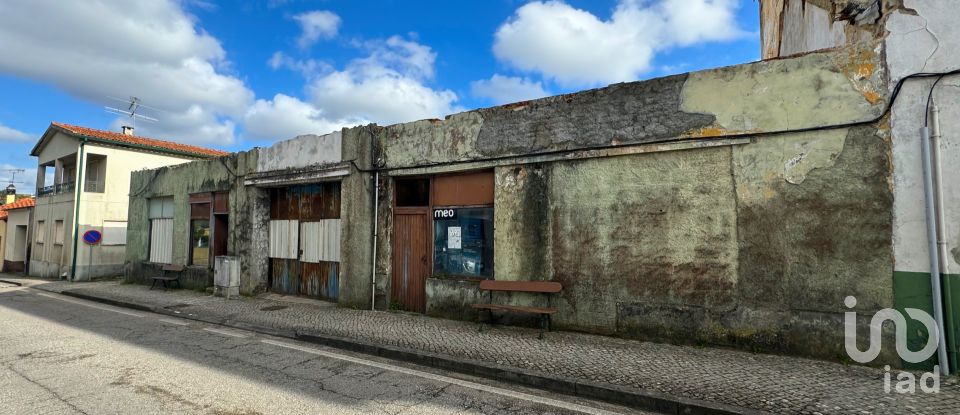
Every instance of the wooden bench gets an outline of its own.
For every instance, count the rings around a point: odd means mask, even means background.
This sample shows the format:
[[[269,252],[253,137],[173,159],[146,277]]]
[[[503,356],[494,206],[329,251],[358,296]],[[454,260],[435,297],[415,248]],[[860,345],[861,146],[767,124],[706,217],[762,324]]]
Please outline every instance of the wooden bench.
[[[168,282],[176,282],[179,289],[182,287],[179,279],[180,273],[186,268],[182,265],[170,264],[164,264],[161,269],[161,275],[152,277],[152,283],[150,289],[151,291],[157,282],[160,281],[165,291],[168,287]],[[173,272],[176,276],[169,276],[167,272]]]
[[[543,338],[544,329],[551,331],[551,316],[556,313],[557,309],[551,307],[551,294],[559,293],[563,287],[560,283],[548,281],[504,281],[482,280],[479,289],[489,293],[489,304],[472,304],[471,307],[478,310],[478,316],[479,330],[482,331],[483,325],[481,319],[482,311],[486,310],[489,314],[489,321],[493,324],[493,311],[497,311],[523,313],[536,314],[540,316],[540,330],[539,339]],[[492,301],[494,291],[507,292],[521,292],[545,294],[547,298],[547,307],[537,307],[517,306],[496,304]]]

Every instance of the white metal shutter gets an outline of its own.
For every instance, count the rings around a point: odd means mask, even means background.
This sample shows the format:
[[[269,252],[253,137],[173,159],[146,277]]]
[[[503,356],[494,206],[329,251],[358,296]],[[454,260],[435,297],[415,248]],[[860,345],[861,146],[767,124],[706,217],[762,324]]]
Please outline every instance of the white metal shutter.
[[[172,256],[173,242],[172,238],[173,232],[173,218],[160,218],[151,220],[150,262],[168,264],[172,262]]]
[[[299,221],[295,220],[271,220],[269,223],[269,258],[294,259],[298,259],[299,225]]]
[[[300,260],[304,262],[317,263],[322,261],[335,262],[340,262],[340,245],[341,223],[340,219],[327,219],[316,222],[306,222],[302,223],[300,229],[301,233],[300,238],[301,244],[303,251]]]

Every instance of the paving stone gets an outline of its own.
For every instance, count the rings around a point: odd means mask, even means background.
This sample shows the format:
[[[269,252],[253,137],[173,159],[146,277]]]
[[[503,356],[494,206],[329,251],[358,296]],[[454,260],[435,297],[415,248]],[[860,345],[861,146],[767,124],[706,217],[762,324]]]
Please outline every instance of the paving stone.
[[[551,332],[539,341],[537,329],[497,326],[478,332],[476,323],[439,319],[407,313],[356,310],[308,303],[259,298],[224,299],[189,290],[150,290],[145,286],[113,282],[75,283],[53,282],[35,286],[53,291],[69,290],[88,295],[157,307],[166,307],[179,313],[281,330],[342,337],[379,345],[397,347],[505,365],[552,375],[631,388],[640,388],[674,396],[697,399],[778,413],[838,414],[887,413],[893,414],[960,413],[960,387],[956,377],[942,377],[940,393],[904,395],[884,393],[882,369],[777,355],[757,354],[734,350],[643,342],[572,332]],[[268,311],[262,309],[282,305],[287,307]]]

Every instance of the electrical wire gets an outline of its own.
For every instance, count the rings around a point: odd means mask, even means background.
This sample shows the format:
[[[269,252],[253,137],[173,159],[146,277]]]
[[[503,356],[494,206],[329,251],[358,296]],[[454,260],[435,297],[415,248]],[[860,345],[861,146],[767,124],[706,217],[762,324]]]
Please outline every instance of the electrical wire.
[[[937,85],[946,75],[940,75],[936,80],[931,87],[929,91],[926,103],[925,109],[924,126],[929,128],[929,118],[930,110],[933,98],[934,91]]]

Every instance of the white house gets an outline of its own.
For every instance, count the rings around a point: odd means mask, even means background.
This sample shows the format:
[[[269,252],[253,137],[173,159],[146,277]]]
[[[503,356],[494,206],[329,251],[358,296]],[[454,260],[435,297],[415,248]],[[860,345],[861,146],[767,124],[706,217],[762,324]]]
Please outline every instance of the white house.
[[[38,158],[37,199],[32,222],[32,237],[29,262],[30,276],[67,278],[73,280],[88,280],[92,278],[122,274],[125,255],[128,197],[131,171],[156,168],[227,155],[226,152],[133,135],[133,129],[125,126],[122,132],[113,132],[53,122],[30,153]]]

